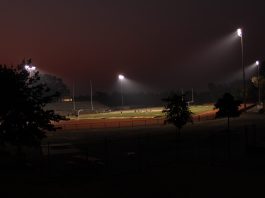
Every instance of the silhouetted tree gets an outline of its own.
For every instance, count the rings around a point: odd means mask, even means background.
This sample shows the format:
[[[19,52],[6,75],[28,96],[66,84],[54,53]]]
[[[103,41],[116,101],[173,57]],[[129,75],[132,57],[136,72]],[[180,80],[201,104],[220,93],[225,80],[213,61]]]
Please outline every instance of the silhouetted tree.
[[[64,83],[62,79],[52,75],[48,74],[41,74],[40,77],[40,81],[38,82],[46,84],[49,88],[51,90],[47,93],[45,94],[50,95],[59,93],[60,95],[60,97],[67,96],[71,95],[70,94],[70,91],[66,84]]]
[[[19,154],[21,152],[22,146],[36,147],[40,146],[42,140],[45,136],[45,131],[54,131],[57,129],[52,122],[58,122],[65,119],[65,117],[55,114],[53,110],[44,110],[45,105],[51,101],[54,97],[58,97],[58,95],[45,95],[50,91],[46,84],[39,83],[40,78],[38,71],[32,76],[24,69],[25,61],[24,62],[16,67],[9,67],[5,65],[0,65],[0,88],[1,92],[0,103],[0,141],[4,144],[8,143],[16,146]],[[31,64],[30,59],[26,64]]]
[[[183,126],[188,122],[193,122],[192,119],[192,113],[189,108],[188,104],[184,96],[182,95],[172,94],[172,95],[165,99],[162,100],[166,102],[166,104],[163,111],[165,113],[166,117],[166,122],[174,124],[174,125],[179,133],[178,133],[180,137],[180,131]]]
[[[230,117],[238,117],[240,114],[239,108],[241,103],[243,103],[239,100],[235,100],[233,96],[229,93],[225,93],[222,97],[223,98],[219,98],[215,105],[214,105],[216,109],[219,109],[217,113],[216,112],[216,117],[218,118],[223,117],[227,117],[227,123],[228,129],[229,131],[230,125]]]

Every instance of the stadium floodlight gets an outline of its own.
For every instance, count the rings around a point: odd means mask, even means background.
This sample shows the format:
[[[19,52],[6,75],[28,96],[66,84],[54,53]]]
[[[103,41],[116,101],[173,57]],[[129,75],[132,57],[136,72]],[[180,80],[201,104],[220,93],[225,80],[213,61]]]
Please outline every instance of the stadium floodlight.
[[[237,35],[240,37],[242,37],[243,33],[242,35],[242,30],[243,29],[239,28],[237,30]]]
[[[124,75],[119,74],[121,75],[118,76],[119,80],[123,80],[125,78]]]
[[[260,79],[259,74],[260,76],[260,64],[258,60],[255,62],[255,63],[257,67],[258,71],[258,79],[257,77],[258,81],[258,103],[261,104],[261,92]]]
[[[124,75],[120,74],[119,73],[118,77],[120,81],[121,91],[121,105],[122,107],[124,103],[123,94],[123,88],[122,83],[125,78]]]
[[[30,76],[31,77],[34,71],[35,72],[36,71],[36,67],[34,66],[29,65],[25,65],[24,68],[29,72]]]
[[[239,38],[240,36],[241,46],[241,61],[243,80],[243,95],[244,109],[246,109],[246,85],[245,74],[244,59],[244,55],[243,40],[243,32],[241,28],[238,28],[237,30],[237,34]]]

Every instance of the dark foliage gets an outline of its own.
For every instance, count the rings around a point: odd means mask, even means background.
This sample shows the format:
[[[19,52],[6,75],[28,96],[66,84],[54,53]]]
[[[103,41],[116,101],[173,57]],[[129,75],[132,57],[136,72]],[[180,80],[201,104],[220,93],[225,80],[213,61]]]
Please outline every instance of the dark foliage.
[[[51,95],[59,93],[60,97],[68,96],[70,95],[70,91],[66,84],[64,83],[62,79],[52,75],[48,74],[41,74],[40,77],[40,81],[38,82],[45,84],[49,87],[50,91],[45,95]]]
[[[56,129],[53,123],[65,119],[65,117],[55,114],[53,110],[44,110],[45,105],[50,102],[53,98],[59,95],[48,95],[45,93],[49,92],[49,88],[44,84],[39,83],[40,78],[38,72],[35,72],[33,76],[30,76],[28,72],[24,69],[25,61],[16,67],[9,67],[5,65],[0,65],[0,88],[2,93],[0,99],[0,140],[2,144],[7,143],[12,144],[18,147],[25,146],[36,147],[40,145],[41,141],[45,136],[45,131],[55,131]],[[30,64],[30,60],[29,62],[26,64]]]
[[[233,96],[229,93],[225,93],[222,98],[218,99],[218,100],[215,104],[215,108],[219,109],[219,110],[216,114],[217,119],[219,117],[236,117],[240,115],[239,107],[242,102],[239,100],[235,100]]]
[[[189,108],[188,104],[184,96],[175,94],[172,94],[172,95],[165,99],[162,100],[166,102],[166,104],[163,111],[165,113],[166,117],[166,122],[174,124],[179,130],[188,122],[192,122],[192,113]]]
[[[239,110],[240,104],[243,102],[239,100],[235,100],[233,96],[229,93],[225,93],[222,98],[218,99],[218,100],[215,104],[215,108],[220,110],[216,113],[216,118],[225,117],[227,117],[227,120],[228,130],[230,126],[229,121],[230,117],[237,117],[239,116],[241,112]]]

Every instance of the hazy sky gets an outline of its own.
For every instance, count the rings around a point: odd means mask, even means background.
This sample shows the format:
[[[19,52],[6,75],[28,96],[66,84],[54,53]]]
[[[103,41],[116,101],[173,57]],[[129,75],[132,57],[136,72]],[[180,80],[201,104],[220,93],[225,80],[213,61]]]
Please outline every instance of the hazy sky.
[[[24,58],[32,57],[34,63],[41,71],[52,73],[62,77],[68,84],[74,79],[80,84],[84,84],[92,80],[96,90],[109,90],[117,81],[117,74],[121,72],[134,81],[156,90],[198,87],[206,87],[208,82],[218,81],[225,82],[229,75],[241,69],[240,39],[231,40],[231,35],[238,27],[242,27],[244,31],[245,62],[247,66],[257,59],[264,59],[265,51],[265,0],[243,0],[187,0],[183,1],[171,0],[26,0],[0,0],[0,23],[1,27],[0,36],[0,63],[11,64],[17,64]]]

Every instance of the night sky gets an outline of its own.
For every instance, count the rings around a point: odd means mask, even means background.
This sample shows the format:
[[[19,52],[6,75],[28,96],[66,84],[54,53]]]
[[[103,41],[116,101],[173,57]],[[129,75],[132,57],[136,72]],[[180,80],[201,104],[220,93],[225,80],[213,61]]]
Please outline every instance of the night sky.
[[[22,59],[31,57],[41,72],[46,72],[61,76],[69,85],[73,80],[84,87],[91,79],[96,90],[111,90],[117,81],[117,73],[123,73],[131,80],[154,90],[172,90],[180,88],[205,88],[209,82],[226,82],[229,76],[241,69],[241,57],[240,38],[232,39],[232,35],[239,26],[243,28],[243,34],[246,66],[258,59],[263,60],[265,56],[265,0],[187,0],[183,1],[171,0],[29,0],[25,1],[19,0],[0,0],[0,41],[1,47],[0,64],[18,64]]]

